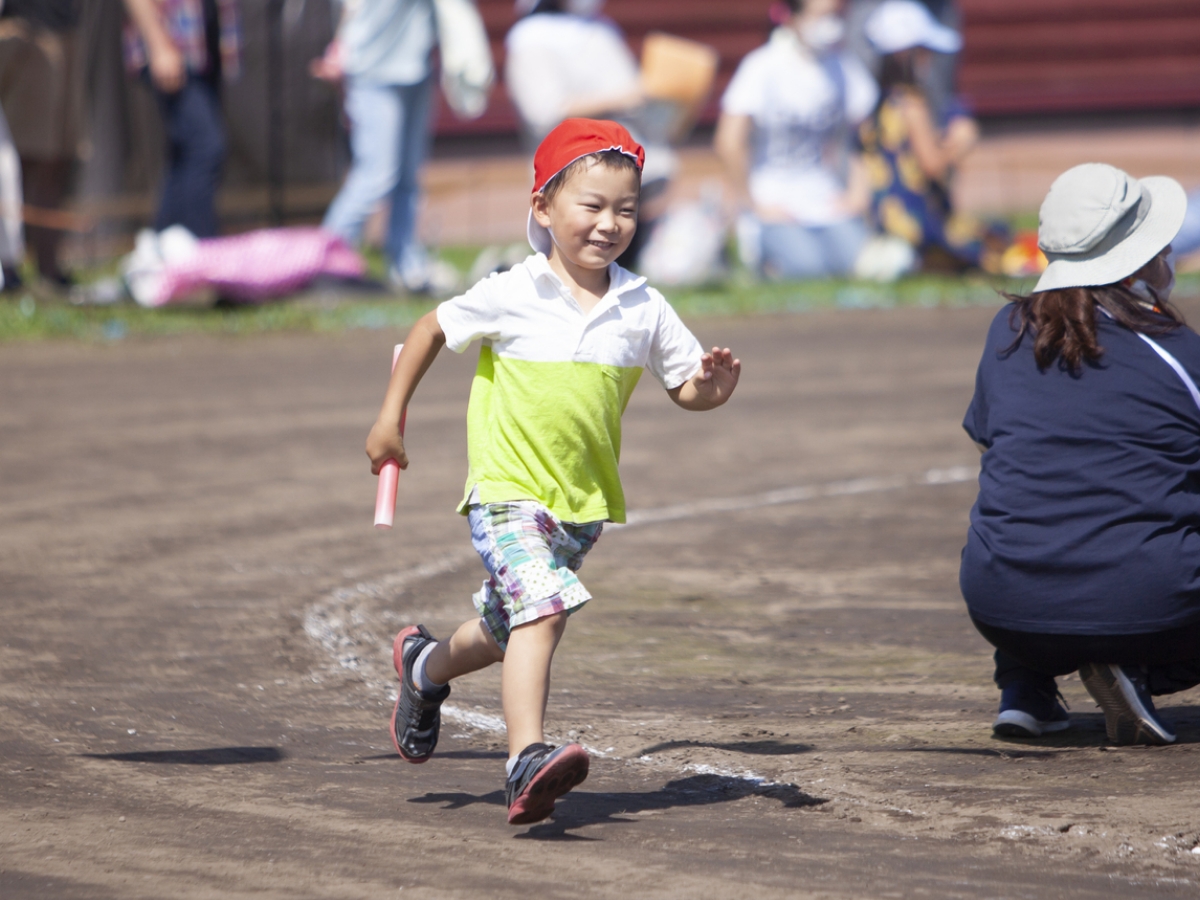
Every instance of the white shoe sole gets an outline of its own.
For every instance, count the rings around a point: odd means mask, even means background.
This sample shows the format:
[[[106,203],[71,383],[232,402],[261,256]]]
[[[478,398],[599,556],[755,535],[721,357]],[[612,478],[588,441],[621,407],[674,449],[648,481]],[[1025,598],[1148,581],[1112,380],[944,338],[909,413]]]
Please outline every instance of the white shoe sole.
[[[1134,686],[1119,666],[1111,664],[1087,664],[1079,670],[1080,677],[1089,693],[1105,714],[1106,732],[1109,740],[1118,745],[1142,744],[1163,745],[1174,743],[1176,736],[1167,730],[1142,703]]]
[[[1000,712],[993,724],[993,732],[1001,736],[1014,737],[1039,737],[1047,733],[1059,732],[1068,729],[1071,724],[1069,720],[1057,721],[1042,721],[1030,714],[1016,709],[1011,709]]]

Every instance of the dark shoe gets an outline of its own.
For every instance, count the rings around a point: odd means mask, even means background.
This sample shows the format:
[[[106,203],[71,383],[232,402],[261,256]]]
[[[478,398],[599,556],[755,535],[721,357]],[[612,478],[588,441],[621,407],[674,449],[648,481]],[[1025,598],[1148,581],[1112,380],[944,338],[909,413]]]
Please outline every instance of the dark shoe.
[[[425,694],[417,688],[413,676],[413,668],[422,650],[435,640],[422,624],[406,628],[396,636],[393,646],[393,660],[401,685],[391,724],[393,742],[400,756],[411,763],[423,763],[432,755],[437,743],[440,726],[440,707],[450,693],[450,684],[445,685],[433,694]]]
[[[1002,737],[1035,738],[1050,733],[1061,731],[1070,727],[1069,715],[1058,699],[1057,695],[1023,681],[1016,681],[1003,688],[999,713],[993,724],[993,732]]]
[[[6,292],[15,291],[22,287],[23,282],[16,268],[5,265],[0,268],[0,278],[4,279],[0,290]]]
[[[1117,745],[1136,744],[1164,745],[1172,743],[1177,739],[1157,717],[1149,689],[1146,672],[1142,667],[1092,663],[1080,667],[1079,674],[1085,687],[1104,713],[1108,739]]]
[[[509,824],[520,825],[541,821],[553,812],[555,800],[584,781],[588,775],[589,758],[582,746],[574,742],[557,748],[541,743],[534,743],[522,750],[515,766],[505,785]]]

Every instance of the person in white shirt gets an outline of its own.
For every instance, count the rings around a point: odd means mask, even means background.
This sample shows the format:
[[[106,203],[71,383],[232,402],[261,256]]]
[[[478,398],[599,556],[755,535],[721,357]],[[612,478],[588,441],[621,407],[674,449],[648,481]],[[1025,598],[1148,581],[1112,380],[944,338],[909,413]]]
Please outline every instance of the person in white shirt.
[[[560,122],[573,117],[614,119],[627,127],[645,148],[646,160],[643,174],[637,234],[619,263],[634,269],[637,256],[665,208],[665,193],[679,164],[667,135],[674,120],[674,109],[648,100],[643,91],[639,65],[615,22],[602,15],[605,0],[515,0],[515,11],[522,16],[506,36],[505,84],[521,119],[523,136],[530,148],[537,145]]]
[[[401,684],[392,720],[392,740],[402,759],[421,764],[433,755],[440,731],[440,708],[456,678],[503,661],[502,698],[509,748],[506,785],[509,824],[537,823],[553,812],[555,799],[585,779],[589,768],[587,751],[574,741],[555,748],[545,743],[544,721],[553,657],[569,617],[592,599],[576,574],[607,522],[625,522],[625,500],[618,471],[622,414],[644,368],[648,368],[678,407],[694,411],[713,410],[728,401],[739,380],[741,364],[726,347],[707,354],[660,293],[615,262],[634,236],[644,150],[617,122],[570,118],[551,131],[536,151],[527,236],[536,254],[504,273],[493,275],[417,320],[405,341],[366,447],[375,474],[388,459],[409,466],[400,425],[417,385],[444,345],[461,354],[476,340],[482,344],[468,407],[468,475],[459,509],[469,520],[473,543],[490,575],[473,598],[477,614],[440,642],[422,624],[405,627],[393,641],[393,659]]]
[[[602,0],[517,0],[515,11],[523,16],[507,34],[505,76],[508,93],[517,109],[531,144],[536,146],[559,122],[572,117],[592,117],[633,108],[643,103],[638,64],[615,23],[598,15],[603,6]]]
[[[743,259],[771,277],[788,278],[844,275],[850,273],[868,233],[862,217],[869,198],[859,162],[851,154],[851,131],[874,109],[879,89],[861,62],[838,48],[844,29],[840,15],[843,0],[788,0],[791,17],[773,32],[768,43],[744,57],[723,97],[714,143],[742,211],[738,232]]]

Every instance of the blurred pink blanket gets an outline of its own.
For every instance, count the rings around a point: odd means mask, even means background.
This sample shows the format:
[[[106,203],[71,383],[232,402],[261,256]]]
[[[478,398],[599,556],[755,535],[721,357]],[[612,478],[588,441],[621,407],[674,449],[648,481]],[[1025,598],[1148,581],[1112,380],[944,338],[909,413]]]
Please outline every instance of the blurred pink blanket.
[[[151,305],[165,305],[183,298],[202,288],[213,288],[221,297],[248,303],[262,302],[299,290],[319,275],[359,279],[367,272],[362,258],[335,235],[314,227],[259,230],[233,236],[198,241],[194,250],[184,258],[167,263],[161,274],[161,281]]]

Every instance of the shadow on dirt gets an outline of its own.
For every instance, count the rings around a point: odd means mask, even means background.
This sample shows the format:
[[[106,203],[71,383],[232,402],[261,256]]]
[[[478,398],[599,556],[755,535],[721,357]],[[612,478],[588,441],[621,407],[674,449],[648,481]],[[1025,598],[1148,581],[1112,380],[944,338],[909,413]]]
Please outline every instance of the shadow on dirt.
[[[793,784],[774,784],[723,775],[698,774],[671,781],[658,791],[646,792],[594,793],[575,791],[562,798],[557,805],[553,821],[536,825],[517,838],[551,840],[574,837],[566,833],[571,829],[608,822],[633,822],[628,816],[674,808],[704,806],[752,797],[765,797],[778,800],[784,808],[803,808],[819,806],[829,801],[806,793]]]
[[[767,756],[801,754],[812,751],[811,745],[771,740],[725,742],[716,742],[689,740],[680,740],[661,743],[647,747],[637,752],[634,757],[683,748],[708,748],[746,754]]]
[[[611,822],[633,823],[631,816],[675,808],[702,806],[734,801],[749,797],[765,797],[778,800],[784,808],[817,807],[829,801],[825,798],[811,796],[792,784],[774,784],[723,775],[698,774],[672,781],[655,791],[614,793],[575,791],[559,799],[552,821],[538,824],[515,837],[525,839],[554,840],[593,840],[567,832],[585,826]],[[455,810],[479,803],[504,806],[505,800],[502,790],[475,796],[464,792],[428,793],[420,797],[410,798],[408,802],[426,804],[441,803],[444,810]]]
[[[102,760],[164,764],[197,765],[231,765],[255,763],[278,762],[286,758],[284,752],[276,747],[241,746],[182,750],[142,751],[104,754],[94,753],[79,754],[84,757]]]

